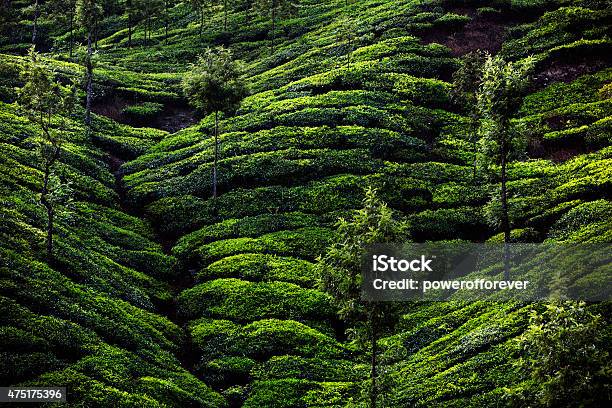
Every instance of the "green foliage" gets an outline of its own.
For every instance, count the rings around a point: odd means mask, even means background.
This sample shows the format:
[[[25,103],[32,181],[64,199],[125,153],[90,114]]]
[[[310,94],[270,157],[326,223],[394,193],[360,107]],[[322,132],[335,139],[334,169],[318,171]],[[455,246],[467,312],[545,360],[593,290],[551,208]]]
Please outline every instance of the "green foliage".
[[[237,279],[215,279],[195,286],[182,292],[178,300],[179,312],[184,316],[191,319],[203,316],[230,319],[234,321],[251,321],[264,318],[288,318],[296,320],[312,320],[317,321],[330,318],[335,313],[330,299],[322,293],[311,289],[304,289],[294,284],[282,282],[270,282],[254,283]]]
[[[534,62],[533,58],[529,58],[519,63],[506,63],[501,57],[488,57],[483,68],[482,81],[478,94],[478,100],[479,108],[484,120],[492,122],[498,127],[503,125],[508,122],[522,104],[522,99],[530,80],[529,75],[533,68]]]
[[[98,0],[76,0],[76,20],[80,26],[85,28],[90,33],[97,25],[103,16],[103,9]]]
[[[481,83],[485,61],[487,60],[487,54],[482,51],[476,51],[465,55],[462,60],[462,65],[453,75],[453,96],[456,102],[464,105],[469,112],[475,112],[477,105],[477,95]]]
[[[302,399],[303,395],[317,386],[317,384],[311,381],[294,379],[282,379],[284,380],[261,381],[254,383],[254,388],[242,407],[254,408],[263,406],[273,408],[304,406]]]
[[[273,380],[285,378],[295,378],[316,381],[357,381],[367,377],[367,366],[363,365],[355,365],[351,360],[342,360],[311,358],[304,358],[296,356],[276,356],[253,369],[251,373],[255,379],[262,380]]]
[[[350,220],[340,219],[337,225],[337,239],[327,250],[323,257],[318,260],[317,273],[321,280],[321,288],[332,295],[338,303],[340,317],[353,325],[365,319],[371,306],[368,302],[359,301],[360,295],[360,283],[359,279],[361,275],[360,261],[368,246],[376,243],[391,242],[401,237],[401,228],[393,218],[391,210],[376,195],[376,191],[370,188],[366,192],[366,196],[363,202],[364,208],[357,211]]]
[[[574,207],[561,217],[552,227],[549,236],[557,241],[584,242],[607,242],[610,238],[610,217],[612,214],[612,205],[607,200],[599,200],[590,202],[583,203]]]
[[[292,354],[308,357],[337,358],[347,354],[346,348],[332,338],[320,332],[301,323],[291,320],[268,319],[256,321],[245,326],[240,326],[227,320],[208,320],[204,319],[191,322],[190,330],[194,344],[203,355],[213,359],[215,356],[234,355],[244,356],[259,360],[268,358],[274,355]]]
[[[222,112],[232,112],[237,109],[246,92],[244,85],[240,78],[239,66],[233,59],[231,51],[220,47],[215,49],[208,48],[199,58],[197,63],[192,66],[189,73],[183,78],[183,90],[192,105],[205,113]]]
[[[526,401],[537,406],[579,406],[590,405],[595,406],[603,404],[610,398],[609,384],[612,373],[609,357],[609,347],[604,347],[606,332],[604,321],[600,315],[593,314],[585,304],[568,301],[544,305],[544,311],[534,310],[530,317],[530,325],[526,331],[519,339],[521,357],[518,364],[525,374],[526,384],[510,391],[511,400],[520,406]]]
[[[457,239],[498,242],[504,239],[487,224],[483,206],[496,182],[483,177],[473,182],[468,106],[453,95],[452,74],[463,65],[457,56],[462,50],[486,46],[486,37],[503,38],[501,56],[519,66],[526,55],[535,54],[534,82],[510,121],[511,137],[530,143],[519,161],[509,155],[507,188],[513,225],[510,237],[522,241],[609,242],[610,132],[609,6],[602,0],[484,1],[455,3],[446,1],[380,0],[321,2],[305,0],[270,27],[272,1],[267,0],[264,14],[251,9],[252,2],[198,2],[196,11],[186,2],[170,2],[167,12],[155,14],[160,2],[135,2],[131,31],[122,1],[104,1],[93,20],[77,19],[71,35],[67,2],[46,1],[38,20],[40,64],[64,85],[83,76],[84,68],[70,61],[69,43],[90,30],[97,46],[94,109],[103,113],[115,97],[164,105],[165,114],[186,114],[181,82],[203,49],[223,44],[242,62],[238,76],[252,92],[238,107],[218,116],[219,133],[213,115],[178,133],[121,125],[106,117],[92,115],[92,140],[86,137],[83,126],[67,115],[52,115],[51,130],[64,141],[51,183],[70,188],[69,200],[57,202],[55,264],[43,262],[45,213],[37,204],[43,179],[36,148],[41,130],[13,105],[0,102],[0,339],[3,363],[0,375],[6,384],[68,385],[72,403],[90,406],[359,406],[369,386],[367,352],[338,336],[345,327],[335,320],[336,305],[317,288],[314,258],[338,237],[329,227],[338,216],[349,217],[362,205],[364,187],[372,184],[397,217],[406,218],[414,241]],[[378,376],[381,406],[450,407],[492,407],[506,404],[504,387],[538,391],[540,385],[513,366],[515,341],[529,321],[528,307],[490,302],[405,305],[399,325],[377,340],[383,372]],[[12,1],[8,11],[0,0],[0,100],[14,102],[31,37],[32,13],[25,1]],[[219,195],[216,201],[208,199],[215,148],[219,154]],[[600,326],[602,344],[609,338],[607,321]],[[175,316],[176,297],[187,314]],[[603,305],[594,306],[605,319],[610,311]],[[172,257],[163,253],[177,238]]]
[[[230,278],[238,278],[253,281],[283,281],[297,284],[303,287],[313,287],[316,283],[316,279],[314,275],[314,264],[304,260],[288,257],[283,257],[267,254],[240,254],[226,257],[218,261],[212,263],[200,271],[197,275],[199,279]]]
[[[338,314],[350,329],[350,333],[361,346],[368,339],[371,343],[371,386],[370,392],[371,404],[375,406],[378,393],[376,385],[377,369],[377,342],[381,332],[385,332],[395,319],[395,306],[364,300],[361,294],[361,262],[369,246],[380,243],[400,241],[403,237],[402,226],[393,218],[392,211],[376,195],[376,191],[370,187],[366,191],[362,209],[357,210],[350,221],[341,218],[337,225],[338,238],[328,248],[325,254],[317,260],[317,274],[321,280],[320,287],[334,298],[338,304]]]
[[[154,117],[160,113],[163,109],[164,105],[160,103],[150,102],[144,102],[139,104],[127,106],[121,112],[131,117],[135,117],[141,119],[150,119]]]

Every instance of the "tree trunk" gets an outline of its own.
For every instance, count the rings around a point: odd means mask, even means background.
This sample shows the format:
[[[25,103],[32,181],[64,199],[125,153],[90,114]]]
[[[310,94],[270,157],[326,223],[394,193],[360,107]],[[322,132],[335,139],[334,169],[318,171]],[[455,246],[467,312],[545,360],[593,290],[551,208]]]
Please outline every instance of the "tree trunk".
[[[350,59],[352,51],[352,42],[350,38],[349,38],[348,42],[348,46],[347,61],[347,68],[350,69]]]
[[[371,382],[370,397],[370,404],[371,408],[376,408],[377,402],[377,386],[376,382],[377,378],[377,334],[376,321],[375,306],[372,306],[370,318],[371,332]]]
[[[224,0],[224,31],[227,31],[227,0]]]
[[[36,46],[37,34],[37,25],[38,19],[40,12],[39,4],[38,0],[36,0],[35,3],[34,7],[33,26],[32,39],[32,43],[35,47]]]
[[[166,0],[164,4],[165,6],[165,31],[164,40],[167,45],[168,38],[169,18],[169,7],[168,0]]]
[[[52,205],[47,201],[47,215],[48,219],[47,224],[47,243],[46,247],[47,257],[50,262],[53,258],[53,244],[54,222],[54,210]]]
[[[505,135],[504,136],[500,147],[501,149],[501,204],[502,214],[501,225],[504,235],[504,279],[509,281],[509,248],[508,244],[510,241],[510,227],[508,210],[507,195],[507,152],[508,148]]]
[[[275,33],[276,13],[276,1],[274,0],[272,0],[272,32],[271,47],[274,52]]]
[[[53,243],[54,221],[54,211],[53,204],[49,201],[48,196],[50,192],[49,189],[49,185],[52,167],[59,158],[61,151],[59,146],[54,146],[53,156],[45,162],[43,173],[43,186],[41,192],[41,196],[40,200],[42,205],[45,207],[47,214],[46,239],[46,256],[49,263],[53,260]],[[49,138],[48,131],[43,129]]]
[[[472,121],[470,129],[471,135],[470,135],[472,142],[473,165],[473,181],[475,184],[477,177],[477,143],[478,119],[472,116]]]
[[[88,32],[87,48],[86,69],[86,102],[85,119],[85,123],[87,127],[87,132],[89,136],[91,133],[91,111],[93,92],[93,75],[92,52],[92,34],[90,29]]]
[[[75,13],[71,12],[70,17],[70,25],[69,30],[70,28],[69,47],[69,54],[71,60],[73,57],[74,37],[73,38],[74,24],[74,14]]]
[[[213,199],[216,199],[217,195],[217,173],[218,151],[218,138],[219,134],[218,119],[218,113],[216,110],[215,115],[215,130],[214,153],[213,176]]]
[[[46,163],[43,175],[43,187],[41,193],[41,204],[45,207],[47,214],[46,239],[46,255],[49,262],[52,258],[53,242],[53,211],[52,206],[48,198],[48,192],[51,168],[49,163]]]

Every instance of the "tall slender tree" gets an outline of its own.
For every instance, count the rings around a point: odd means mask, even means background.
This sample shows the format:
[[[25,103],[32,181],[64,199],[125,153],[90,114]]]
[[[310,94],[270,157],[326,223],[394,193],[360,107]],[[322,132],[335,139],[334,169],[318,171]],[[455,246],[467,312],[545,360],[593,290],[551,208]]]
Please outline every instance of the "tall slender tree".
[[[246,88],[241,78],[239,66],[233,58],[231,51],[222,47],[214,49],[207,49],[204,54],[200,56],[196,64],[192,65],[190,70],[183,80],[183,89],[190,103],[199,110],[207,114],[214,113],[214,158],[212,178],[213,189],[212,194],[213,198],[217,198],[217,168],[219,149],[219,112],[232,113],[238,108],[246,93]]]
[[[378,198],[375,189],[367,188],[363,204],[363,209],[357,210],[351,220],[339,219],[337,226],[338,238],[318,260],[316,270],[321,282],[319,287],[334,297],[339,308],[338,313],[340,317],[350,328],[357,341],[362,344],[369,342],[371,369],[370,378],[371,382],[369,392],[370,407],[376,408],[379,396],[377,383],[378,375],[378,341],[381,331],[391,326],[396,316],[396,304],[388,302],[365,301],[361,297],[361,261],[370,245],[397,241],[403,238],[402,224],[394,219],[391,209]]]
[[[74,28],[76,8],[76,0],[53,0],[47,1],[46,6],[47,12],[53,19],[55,21],[63,25],[66,25],[69,33],[69,55],[72,59],[74,51]]]
[[[39,0],[35,0],[35,2],[33,6],[33,25],[32,34],[32,38],[31,42],[35,47],[37,42],[38,28],[38,20],[40,16],[40,9]]]
[[[351,62],[351,57],[354,50],[354,44],[356,36],[356,25],[354,20],[348,17],[344,17],[339,21],[338,26],[337,33],[339,43],[345,43],[347,48],[346,56],[346,60],[347,68],[350,68]]]
[[[133,28],[138,12],[137,4],[137,0],[126,0],[125,5],[125,11],[127,15],[128,29],[128,47],[131,48],[132,46],[132,38]]]
[[[478,107],[482,118],[480,130],[486,155],[499,163],[500,195],[499,199],[501,204],[500,224],[504,235],[504,278],[509,279],[509,246],[511,229],[509,217],[507,183],[507,166],[512,154],[517,153],[524,144],[523,136],[519,130],[512,124],[511,120],[517,112],[530,82],[529,74],[534,66],[534,58],[529,57],[519,62],[506,62],[502,57],[496,56],[487,58],[482,71],[482,82],[477,95]]]
[[[92,58],[93,54],[92,43],[94,32],[103,15],[103,10],[98,0],[77,0],[76,5],[76,18],[79,25],[87,31],[87,51],[85,63],[86,67],[86,95],[85,122],[88,134],[91,134],[91,109],[93,98],[93,62]]]
[[[297,13],[299,5],[298,1],[286,0],[256,0],[255,6],[261,13],[269,13],[271,16],[271,49],[274,50],[275,46],[276,31],[277,19],[293,16]]]
[[[171,0],[164,0],[164,40],[167,44],[168,38],[169,25],[170,15],[169,11],[171,4]]]
[[[228,7],[227,0],[223,0],[224,18],[224,31],[227,31],[227,23],[228,11]]]
[[[191,5],[193,9],[198,11],[199,15],[200,24],[199,27],[199,36],[201,39],[203,34],[204,20],[204,10],[206,6],[209,2],[209,0],[190,0]]]
[[[150,44],[151,40],[152,30],[153,29],[152,24],[154,17],[158,15],[162,11],[163,7],[163,0],[142,0],[140,4],[141,9],[142,13],[145,23],[145,44]]]
[[[65,87],[55,80],[52,73],[40,62],[33,46],[30,50],[29,58],[21,74],[25,85],[18,91],[18,103],[29,119],[39,127],[41,133],[38,145],[39,154],[43,177],[40,195],[40,202],[45,209],[47,217],[46,230],[46,256],[50,262],[53,257],[53,246],[54,220],[56,209],[53,197],[58,188],[53,181],[55,167],[60,158],[63,140],[61,129],[53,128],[54,115],[70,115],[76,103],[76,86]]]
[[[478,107],[477,94],[482,81],[482,74],[483,66],[489,54],[484,51],[478,50],[469,53],[463,56],[461,66],[453,75],[453,85],[452,98],[456,104],[462,106],[468,116],[468,138],[472,146],[472,174],[473,180],[475,183],[477,178],[478,152],[478,130],[480,122],[480,113]]]

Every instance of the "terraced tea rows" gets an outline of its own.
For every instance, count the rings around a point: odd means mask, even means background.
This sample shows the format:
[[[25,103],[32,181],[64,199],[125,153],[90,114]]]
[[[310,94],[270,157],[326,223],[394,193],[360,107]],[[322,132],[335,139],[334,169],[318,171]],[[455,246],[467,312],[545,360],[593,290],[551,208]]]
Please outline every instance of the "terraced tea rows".
[[[466,2],[398,0],[335,1],[323,3],[303,0],[296,15],[277,21],[273,48],[268,16],[251,13],[249,1],[231,6],[227,31],[223,29],[223,4],[214,4],[204,18],[205,29],[200,39],[199,18],[185,1],[171,4],[168,35],[160,18],[145,45],[142,26],[132,33],[133,47],[128,47],[127,15],[112,13],[100,24],[95,78],[96,104],[114,113],[118,99],[129,104],[158,103],[169,111],[185,104],[180,89],[180,77],[205,46],[224,43],[244,62],[244,78],[251,92],[234,116],[221,116],[217,199],[211,198],[214,153],[213,114],[176,132],[134,127],[96,114],[92,141],[87,139],[76,114],[64,131],[70,141],[63,148],[60,176],[74,191],[58,224],[57,263],[44,261],[41,244],[44,215],[37,202],[40,179],[33,148],[36,130],[10,102],[22,59],[14,55],[27,46],[2,42],[0,92],[2,178],[1,271],[3,381],[12,384],[67,384],[75,400],[93,406],[243,406],[248,407],[349,406],[361,404],[369,373],[367,354],[347,334],[331,297],[321,291],[313,265],[336,236],[335,221],[362,206],[364,188],[371,185],[407,225],[411,240],[503,241],[501,230],[490,222],[490,198],[497,190],[494,170],[480,166],[473,179],[473,151],[465,108],[451,98],[452,74],[459,66],[461,53],[483,47],[514,60],[534,55],[537,63],[533,84],[515,120],[529,141],[524,154],[509,165],[509,191],[513,240],[520,242],[610,242],[611,113],[610,8],[604,1]],[[512,363],[518,353],[514,340],[526,328],[533,305],[483,302],[465,304],[455,302],[408,305],[398,325],[381,339],[381,406],[497,406],[506,396],[504,389],[524,381]],[[83,70],[67,56],[65,29],[48,26],[54,45],[44,60],[63,79],[80,76]],[[118,165],[119,191],[109,165],[109,154]]]

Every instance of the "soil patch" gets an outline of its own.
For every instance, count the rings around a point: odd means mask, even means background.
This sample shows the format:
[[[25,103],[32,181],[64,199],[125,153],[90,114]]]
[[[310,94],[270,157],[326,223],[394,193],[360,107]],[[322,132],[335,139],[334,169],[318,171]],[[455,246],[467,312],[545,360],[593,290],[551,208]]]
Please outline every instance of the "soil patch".
[[[473,9],[467,8],[454,8],[448,11],[456,14],[468,16],[472,19],[459,30],[450,28],[436,27],[421,33],[421,40],[423,44],[438,43],[450,48],[452,56],[461,56],[473,51],[479,50],[486,50],[493,54],[500,50],[505,38],[506,28],[507,24],[502,24],[499,18],[491,16],[482,16]]]
[[[136,121],[132,118],[128,117],[123,111],[126,107],[143,102],[134,99],[118,95],[114,95],[94,103],[92,107],[92,111],[97,114],[107,117],[117,122],[129,125],[133,127],[150,127],[159,129],[174,133],[197,123],[194,111],[187,106],[174,103],[164,103],[164,108],[162,112],[154,118],[143,121]]]
[[[507,28],[537,19],[543,11],[529,14],[506,10],[499,13],[487,14],[478,13],[476,9],[471,7],[451,7],[446,11],[459,15],[468,16],[472,19],[460,28],[434,27],[419,34],[423,44],[438,43],[450,48],[452,56],[458,57],[477,50],[484,50],[495,55],[501,48],[507,34]]]
[[[594,73],[609,66],[609,62],[602,58],[583,57],[573,61],[566,61],[556,60],[552,61],[545,66],[539,74],[534,77],[534,83],[539,87],[544,87],[554,82],[570,82],[575,80],[582,75]]]

